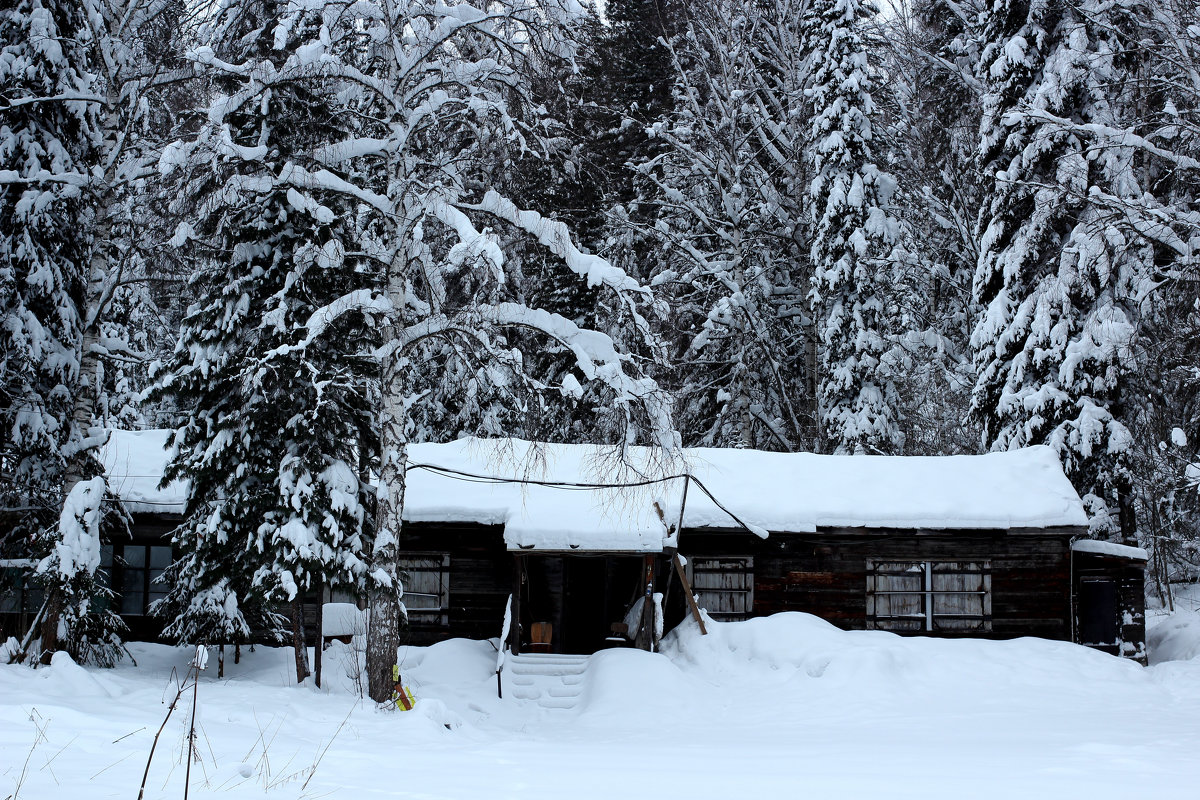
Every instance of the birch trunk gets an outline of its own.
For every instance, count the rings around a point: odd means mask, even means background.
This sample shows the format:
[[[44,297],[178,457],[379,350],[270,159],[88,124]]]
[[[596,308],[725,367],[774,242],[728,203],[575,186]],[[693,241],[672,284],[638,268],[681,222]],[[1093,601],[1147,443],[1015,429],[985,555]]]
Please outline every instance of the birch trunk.
[[[376,583],[370,592],[370,609],[366,661],[369,696],[380,704],[391,699],[394,683],[393,675],[400,639],[402,585],[400,579],[397,553],[404,508],[409,417],[409,369],[404,355],[398,348],[386,353],[381,362],[380,473],[373,565],[386,577],[387,585]],[[407,225],[401,223],[392,261],[388,267],[386,295],[393,306],[383,338],[385,346],[398,341],[404,328],[407,282]]]
[[[110,83],[104,120],[104,154],[106,169],[93,191],[99,210],[93,232],[93,243],[89,259],[85,295],[78,311],[80,337],[77,354],[78,366],[73,393],[71,424],[73,429],[64,469],[63,498],[67,497],[77,484],[92,477],[88,457],[97,444],[93,441],[97,403],[100,396],[102,372],[99,355],[100,327],[111,289],[115,282],[111,252],[114,229],[113,221],[117,206],[115,188],[117,176],[120,119],[115,85]],[[45,664],[60,647],[58,630],[68,593],[62,583],[66,578],[59,577],[56,584],[47,587],[46,613],[41,625],[41,646],[42,658]]]

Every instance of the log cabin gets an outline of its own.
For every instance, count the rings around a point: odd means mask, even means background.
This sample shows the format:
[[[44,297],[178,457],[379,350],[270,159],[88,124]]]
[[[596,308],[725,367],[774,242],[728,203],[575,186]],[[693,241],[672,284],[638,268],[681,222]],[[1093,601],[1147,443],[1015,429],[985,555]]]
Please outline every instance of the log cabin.
[[[497,638],[510,611],[505,644],[511,652],[591,653],[614,645],[655,649],[663,634],[688,617],[729,621],[788,611],[811,613],[845,629],[873,629],[917,636],[1007,638],[1030,636],[1072,641],[1145,663],[1144,550],[1088,539],[1086,511],[1052,450],[1042,447],[982,455],[937,457],[841,456],[693,448],[670,460],[648,450],[463,438],[454,443],[411,445],[401,550],[408,621],[406,642],[424,645],[452,637]],[[104,552],[119,608],[134,633],[151,638],[160,628],[144,611],[163,588],[153,580],[170,559],[169,529],[183,511],[184,487],[159,488],[166,432],[116,432],[104,453],[111,486],[135,517],[133,540],[109,543]],[[15,611],[11,595],[3,610]]]

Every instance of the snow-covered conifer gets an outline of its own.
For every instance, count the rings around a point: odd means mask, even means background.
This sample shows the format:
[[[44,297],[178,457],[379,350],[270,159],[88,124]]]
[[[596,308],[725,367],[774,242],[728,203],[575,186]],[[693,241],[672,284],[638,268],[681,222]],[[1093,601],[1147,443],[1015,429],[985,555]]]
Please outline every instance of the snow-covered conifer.
[[[1131,436],[1126,424],[1123,393],[1135,335],[1137,286],[1154,258],[1154,248],[1119,207],[1134,208],[1144,196],[1134,146],[1104,132],[1122,128],[1119,95],[1127,83],[1133,50],[1128,47],[1129,17],[1109,3],[1096,19],[1075,3],[1042,0],[1033,4],[998,2],[989,13],[979,75],[986,83],[981,131],[981,161],[987,199],[980,221],[980,251],[973,292],[984,310],[971,338],[978,377],[971,405],[993,450],[1047,443],[1057,451],[1091,512],[1097,533],[1132,535],[1127,465]]]
[[[295,50],[320,40],[321,19],[311,14],[282,15],[279,3],[225,2],[208,25],[200,61],[239,65],[238,69],[211,69],[214,97],[197,138],[175,146],[163,157],[164,170],[184,174],[177,210],[182,217],[176,242],[194,263],[193,294],[197,299],[186,316],[178,348],[161,376],[158,393],[191,415],[173,440],[177,453],[168,472],[190,482],[187,520],[175,535],[184,557],[171,570],[172,592],[160,611],[175,616],[167,631],[187,641],[236,642],[279,621],[269,610],[271,600],[299,605],[303,593],[321,585],[361,592],[367,579],[368,487],[358,479],[374,449],[370,443],[373,361],[369,358],[365,317],[339,308],[348,298],[371,297],[370,283],[355,241],[356,210],[346,196],[288,182],[288,171],[311,166],[314,151],[346,136],[333,93],[318,81],[272,81],[281,69],[300,60]],[[303,630],[293,626],[298,681],[305,677]]]
[[[810,59],[812,119],[809,143],[813,174],[811,192],[814,226],[811,251],[813,270],[811,300],[819,332],[818,401],[824,447],[832,452],[863,453],[895,452],[902,446],[894,385],[881,367],[889,333],[890,305],[884,264],[895,236],[895,224],[886,211],[896,183],[872,161],[874,103],[871,94],[874,77],[863,29],[875,9],[861,0],[814,0],[806,11],[804,47]]]

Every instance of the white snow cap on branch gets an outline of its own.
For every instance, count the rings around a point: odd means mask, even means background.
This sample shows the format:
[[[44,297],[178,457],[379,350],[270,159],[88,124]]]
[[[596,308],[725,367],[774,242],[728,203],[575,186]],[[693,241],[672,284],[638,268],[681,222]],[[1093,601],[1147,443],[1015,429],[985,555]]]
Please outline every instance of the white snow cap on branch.
[[[75,576],[81,570],[89,574],[94,572],[100,563],[100,543],[99,530],[102,514],[101,507],[108,485],[103,477],[97,477],[90,480],[80,482],[67,494],[59,523],[59,541],[56,545],[54,553],[41,561],[36,570],[40,573],[56,570],[68,579]]]

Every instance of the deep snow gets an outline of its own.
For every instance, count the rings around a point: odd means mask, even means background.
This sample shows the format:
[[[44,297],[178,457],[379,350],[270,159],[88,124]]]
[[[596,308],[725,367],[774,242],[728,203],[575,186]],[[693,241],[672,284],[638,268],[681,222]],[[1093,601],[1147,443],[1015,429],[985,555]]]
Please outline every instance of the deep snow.
[[[1005,642],[903,638],[884,632],[843,632],[811,616],[792,613],[740,623],[711,623],[707,638],[690,625],[667,639],[663,656],[628,650],[605,651],[592,659],[577,709],[549,712],[529,702],[496,698],[493,643],[454,640],[428,648],[402,648],[403,674],[419,700],[412,712],[382,712],[356,698],[350,648],[337,643],[327,651],[325,688],[289,686],[290,650],[258,648],[218,682],[213,658],[199,686],[199,762],[193,766],[191,797],[266,797],[551,798],[657,797],[662,798],[801,797],[834,798],[1107,798],[1192,796],[1200,776],[1200,658],[1145,667],[1070,644],[1028,639]],[[157,645],[131,645],[138,662],[107,670],[80,667],[61,657],[49,668],[0,666],[0,797],[10,794],[25,769],[19,797],[135,797],[151,740],[165,713],[173,669],[183,671],[192,651]],[[148,797],[182,797],[181,758],[191,696],[166,725],[148,784]]]

